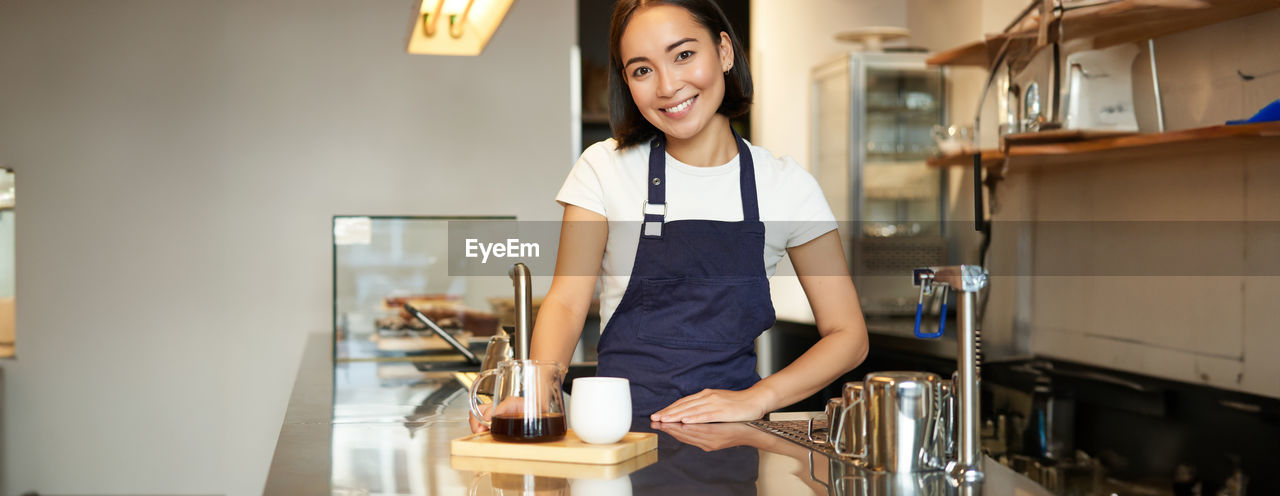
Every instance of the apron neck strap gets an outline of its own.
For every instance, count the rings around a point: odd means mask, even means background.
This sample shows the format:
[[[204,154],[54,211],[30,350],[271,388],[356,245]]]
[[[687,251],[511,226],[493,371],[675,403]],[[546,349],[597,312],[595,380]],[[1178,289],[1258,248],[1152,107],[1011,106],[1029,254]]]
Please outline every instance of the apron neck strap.
[[[651,140],[650,147],[647,201],[644,206],[645,228],[645,237],[661,237],[661,224],[664,220],[666,211],[665,190],[666,186],[665,169],[666,145],[664,136],[660,135]],[[749,147],[736,131],[731,129],[737,147],[740,166],[740,191],[744,221],[759,221],[758,203],[753,160]]]
[[[743,220],[752,222],[759,221],[758,203],[753,160],[749,147],[736,131],[732,130],[737,146],[740,165],[740,195],[742,200]]]

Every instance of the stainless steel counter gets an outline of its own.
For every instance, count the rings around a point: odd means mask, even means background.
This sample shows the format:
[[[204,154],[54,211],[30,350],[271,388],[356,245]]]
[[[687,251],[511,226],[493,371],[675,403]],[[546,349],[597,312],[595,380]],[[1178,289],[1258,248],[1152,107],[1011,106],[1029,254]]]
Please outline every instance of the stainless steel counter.
[[[742,423],[687,425],[652,424],[639,418],[632,428],[659,434],[659,449],[653,454],[611,468],[541,462],[508,462],[450,457],[449,440],[469,434],[465,391],[449,372],[420,372],[409,364],[360,362],[332,365],[330,335],[318,334],[310,337],[264,490],[265,494],[376,494],[455,495],[475,494],[700,495],[909,495],[1049,495],[1040,486],[988,459],[985,486],[964,488],[953,487],[941,472],[898,476],[861,472],[850,464]]]

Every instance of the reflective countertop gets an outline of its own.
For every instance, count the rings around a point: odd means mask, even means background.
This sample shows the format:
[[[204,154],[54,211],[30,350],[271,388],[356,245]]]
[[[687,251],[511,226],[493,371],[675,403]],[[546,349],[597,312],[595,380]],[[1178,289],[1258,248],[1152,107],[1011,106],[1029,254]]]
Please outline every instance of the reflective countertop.
[[[307,345],[268,477],[265,494],[287,494],[534,495],[753,495],[910,495],[988,494],[1037,496],[1050,494],[1033,482],[987,459],[987,480],[981,487],[953,486],[942,472],[889,475],[860,471],[852,465],[742,423],[686,425],[653,423],[637,418],[632,430],[658,433],[658,451],[615,466],[600,466],[450,457],[450,440],[469,434],[466,391],[449,371],[423,372],[406,363],[352,362],[333,365],[329,335],[314,335]]]

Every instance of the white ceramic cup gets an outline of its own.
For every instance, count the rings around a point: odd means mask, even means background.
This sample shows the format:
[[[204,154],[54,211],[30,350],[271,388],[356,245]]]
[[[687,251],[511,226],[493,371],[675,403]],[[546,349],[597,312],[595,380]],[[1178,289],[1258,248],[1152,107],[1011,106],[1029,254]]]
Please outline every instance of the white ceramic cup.
[[[597,479],[570,479],[570,496],[631,496],[633,492],[631,481],[629,475],[623,475],[614,479],[607,480]]]
[[[617,442],[629,431],[632,418],[629,382],[626,378],[601,377],[584,377],[573,380],[569,411],[569,426],[579,438],[590,444],[609,444]]]

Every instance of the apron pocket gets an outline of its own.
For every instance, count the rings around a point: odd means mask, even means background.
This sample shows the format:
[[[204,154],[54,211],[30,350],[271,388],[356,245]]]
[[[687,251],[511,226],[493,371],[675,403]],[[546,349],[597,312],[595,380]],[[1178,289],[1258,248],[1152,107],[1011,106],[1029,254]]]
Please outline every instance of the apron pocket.
[[[759,334],[773,325],[775,316],[770,296],[768,279],[756,276],[695,278],[687,277],[642,280],[643,314],[637,335],[643,341],[668,347],[714,350],[731,349],[750,345]]]

